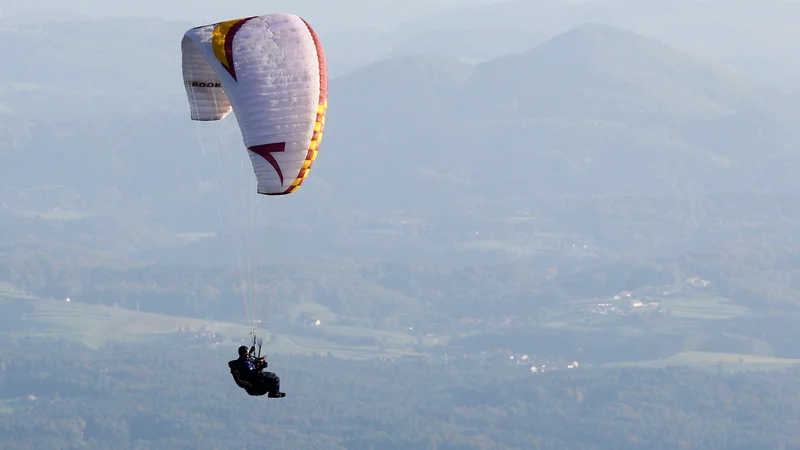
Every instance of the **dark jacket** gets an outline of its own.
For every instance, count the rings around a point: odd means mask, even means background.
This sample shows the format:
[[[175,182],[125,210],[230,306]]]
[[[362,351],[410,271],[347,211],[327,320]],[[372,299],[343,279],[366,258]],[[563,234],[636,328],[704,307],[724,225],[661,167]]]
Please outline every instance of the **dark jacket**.
[[[241,358],[227,362],[231,371],[231,375],[238,386],[246,390],[253,390],[255,386],[254,386],[253,382],[257,375],[259,370],[255,363],[245,358]]]

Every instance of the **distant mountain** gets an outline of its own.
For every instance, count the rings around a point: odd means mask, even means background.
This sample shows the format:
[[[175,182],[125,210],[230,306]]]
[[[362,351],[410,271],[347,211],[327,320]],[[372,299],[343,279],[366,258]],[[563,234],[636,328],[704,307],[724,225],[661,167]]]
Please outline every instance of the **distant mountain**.
[[[524,52],[473,64],[442,55],[408,56],[379,62],[331,81],[330,116],[323,149],[309,185],[318,182],[342,204],[435,207],[443,202],[467,203],[543,193],[660,192],[680,187],[683,179],[711,190],[739,185],[759,167],[780,162],[780,173],[792,174],[788,150],[796,138],[798,107],[783,95],[765,90],[732,71],[696,60],[657,41],[607,25],[585,25],[566,32]],[[60,49],[57,65],[50,56],[35,59],[33,50],[14,58],[28,58],[26,68],[41,65],[29,74],[5,74],[8,83],[36,82],[54,89],[60,81],[55,68],[63,67],[72,84],[91,87],[99,102],[114,103],[114,116],[79,120],[80,108],[73,112],[74,119],[50,123],[7,124],[5,133],[13,144],[43,152],[64,148],[68,154],[127,168],[116,174],[98,166],[97,177],[86,176],[90,166],[75,167],[82,175],[79,182],[61,164],[57,173],[8,174],[6,180],[20,179],[22,184],[63,179],[65,185],[82,186],[81,195],[112,180],[126,197],[172,191],[207,179],[187,179],[188,172],[175,173],[162,163],[157,183],[141,183],[141,173],[157,176],[153,164],[168,155],[184,162],[182,153],[196,154],[200,143],[214,134],[198,135],[196,130],[216,129],[187,122],[184,94],[177,77],[177,62],[164,53],[155,65],[146,63],[147,55],[128,48],[118,57],[101,58],[83,80],[78,69],[95,58],[73,51],[65,37],[81,30],[72,24],[54,27],[31,48]],[[13,109],[26,105],[31,115],[88,101],[74,86],[62,90],[63,105],[26,93],[27,102],[10,101]],[[150,37],[166,42],[185,25],[166,23],[150,31]],[[137,45],[135,22],[103,25]],[[231,148],[240,146],[232,117],[225,123]],[[28,153],[19,149],[7,169],[23,164]],[[130,90],[125,86],[141,79],[144,85]],[[16,91],[5,89],[12,101]],[[159,148],[173,148],[166,156]],[[109,53],[116,48],[106,42]]]
[[[746,194],[797,194],[800,159],[794,150],[800,142],[800,106],[789,96],[762,88],[732,71],[687,56],[662,43],[619,28],[591,24],[572,29],[526,51],[477,63],[439,54],[413,55],[377,62],[330,81],[329,114],[322,148],[307,183],[289,198],[255,198],[252,172],[233,116],[219,123],[190,122],[173,46],[175,35],[184,25],[164,22],[153,30],[154,39],[173,51],[155,52],[133,25],[119,24],[121,35],[130,35],[130,49],[108,41],[96,46],[105,53],[95,60],[65,37],[81,28],[53,29],[61,38],[52,40],[41,32],[25,54],[15,53],[15,61],[27,61],[33,75],[6,73],[1,98],[14,112],[0,123],[0,199],[6,220],[21,220],[6,228],[10,241],[29,234],[108,248],[147,251],[150,256],[186,242],[185,233],[231,232],[224,220],[249,218],[248,200],[263,205],[257,235],[272,256],[299,252],[296,235],[303,229],[305,254],[335,253],[433,256],[447,249],[484,248],[513,252],[521,245],[539,249],[533,230],[577,234],[617,245],[669,245],[710,234],[708,223],[720,224],[717,206]],[[726,216],[726,220],[770,220],[761,206]],[[58,67],[70,68],[65,75],[76,85],[59,89]],[[37,95],[22,95],[18,84],[28,82]],[[206,258],[221,246],[216,240],[204,247]],[[93,64],[83,79],[78,73],[82,63]],[[69,234],[83,229],[80,239]]]
[[[784,176],[768,181],[773,186],[791,183],[794,164],[786,160],[790,146],[800,135],[800,108],[783,94],[767,90],[728,69],[699,61],[662,43],[615,27],[591,24],[572,29],[528,51],[478,64],[470,71],[464,63],[433,58],[406,58],[380,63],[336,81],[334,87],[340,96],[342,118],[329,134],[338,149],[339,173],[360,173],[357,189],[354,181],[330,182],[350,197],[377,203],[379,194],[408,205],[417,202],[428,206],[461,198],[499,201],[557,194],[590,195],[601,193],[667,193],[698,189],[713,191],[750,189],[746,182],[755,182],[779,154],[782,168],[771,166]],[[374,168],[392,167],[390,174]],[[361,186],[372,186],[368,195]]]
[[[455,29],[441,28],[419,31],[415,29],[400,28],[394,31],[372,25],[371,27],[361,27],[332,33],[322,36],[325,43],[326,55],[330,56],[331,64],[328,69],[332,76],[344,75],[381,60],[419,56],[439,56],[447,59],[456,58],[465,62],[477,62],[527,50],[533,45],[544,40],[546,36],[540,32],[523,28],[511,29],[504,27],[490,27],[463,29]]]
[[[617,26],[656,38],[699,57],[723,62],[765,82],[779,83],[789,89],[797,90],[797,86],[791,82],[793,77],[800,76],[800,63],[784,55],[800,52],[800,29],[794,25],[800,20],[800,3],[780,0],[762,0],[757,2],[730,0],[681,1],[667,0],[601,0],[581,1],[559,0],[512,0],[483,5],[470,5],[437,12],[406,22],[401,28],[421,30],[442,28],[443,24],[452,29],[475,29],[492,26],[513,29],[535,30],[550,36],[591,21]]]
[[[401,31],[409,32],[406,28],[399,30],[388,54],[397,57],[409,55],[428,54],[462,58],[468,60],[486,60],[524,51],[546,39],[547,35],[542,32],[523,27],[515,28],[496,26],[490,26],[449,29],[446,24],[441,24],[439,28],[421,31],[409,36],[400,36]]]
[[[52,21],[14,21],[0,22],[0,38],[6,43],[5,60],[14,63],[0,72],[0,102],[4,102],[15,115],[48,119],[107,113],[128,114],[146,114],[154,111],[179,110],[172,106],[183,95],[180,74],[180,38],[185,30],[193,26],[190,22],[168,22],[161,19],[124,19]]]
[[[470,108],[461,108],[462,112],[480,112],[479,117],[557,117],[592,118],[610,121],[621,119],[628,122],[636,115],[636,121],[660,120],[670,117],[692,118],[713,116],[755,106],[768,101],[752,82],[730,70],[699,61],[658,41],[609,25],[587,24],[559,35],[524,53],[497,59],[478,66],[467,89],[474,94]]]

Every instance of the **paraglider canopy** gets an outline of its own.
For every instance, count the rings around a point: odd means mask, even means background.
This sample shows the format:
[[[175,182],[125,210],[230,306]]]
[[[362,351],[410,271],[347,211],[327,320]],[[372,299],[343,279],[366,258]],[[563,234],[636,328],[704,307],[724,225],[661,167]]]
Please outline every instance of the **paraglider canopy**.
[[[317,156],[324,129],[327,106],[327,70],[323,50],[316,33],[304,19],[292,14],[267,14],[200,26],[186,31],[181,43],[183,78],[189,102],[191,119],[197,121],[222,121],[232,110],[235,115],[256,176],[258,194],[283,195],[294,192],[305,180]]]

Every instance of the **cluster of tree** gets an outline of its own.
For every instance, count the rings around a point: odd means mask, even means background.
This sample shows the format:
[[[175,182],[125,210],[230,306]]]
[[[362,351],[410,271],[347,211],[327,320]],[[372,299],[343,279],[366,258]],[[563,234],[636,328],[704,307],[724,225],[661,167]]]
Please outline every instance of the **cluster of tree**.
[[[21,342],[3,337],[0,351],[0,434],[5,449],[182,448],[248,448],[252,447],[342,449],[480,449],[487,448],[594,449],[717,449],[780,448],[800,445],[795,426],[800,400],[800,378],[797,371],[737,373],[675,369],[579,369],[537,374],[506,364],[481,364],[469,360],[437,361],[348,361],[324,356],[287,358],[272,362],[271,367],[282,376],[286,399],[250,398],[231,382],[225,363],[236,349],[180,348],[172,344],[152,345],[113,345],[95,352],[66,342]],[[44,358],[38,350],[44,346],[50,350]]]
[[[713,289],[737,302],[756,309],[764,307],[793,310],[799,307],[800,286],[797,282],[800,260],[798,246],[751,240],[726,243],[665,258],[644,255],[633,257],[610,255],[590,259],[566,255],[563,250],[555,249],[527,259],[511,262],[463,267],[447,263],[415,263],[367,261],[357,258],[329,258],[293,263],[271,263],[256,267],[254,274],[259,293],[273,303],[273,310],[302,301],[317,302],[344,316],[361,316],[373,319],[419,312],[429,317],[487,316],[509,314],[528,316],[542,306],[565,300],[609,295],[623,290],[683,283],[691,276],[700,275],[714,282]],[[0,260],[0,279],[36,295],[55,298],[72,296],[91,303],[114,303],[130,308],[138,303],[143,310],[224,319],[241,294],[242,276],[238,268],[184,263],[158,263],[109,261],[78,252],[69,260],[48,247],[45,252],[10,250]],[[556,277],[547,269],[554,265],[562,267]]]
[[[270,318],[285,324],[304,324],[298,304],[322,306],[342,323],[416,333],[449,333],[463,329],[460,318],[482,319],[481,325],[472,325],[471,335],[450,340],[447,349],[471,352],[496,349],[527,352],[532,349],[597,362],[662,358],[688,349],[794,358],[800,356],[794,344],[800,337],[800,330],[792,324],[798,318],[797,248],[789,245],[779,248],[742,244],[686,253],[675,259],[605,257],[587,262],[553,253],[570,267],[554,276],[541,258],[496,265],[456,267],[446,264],[420,264],[349,260],[321,260],[299,264],[271,264],[257,270],[258,298],[270,310]],[[219,320],[241,321],[244,311],[241,276],[235,268],[178,264],[115,263],[104,265],[78,258],[69,261],[46,254],[11,252],[0,260],[0,279],[39,296],[61,300],[68,296],[80,302],[114,305],[130,309]],[[677,326],[668,316],[650,314],[605,318],[601,326],[573,332],[538,326],[571,309],[570,301],[593,297],[608,298],[621,290],[681,283],[694,274],[714,281],[707,289],[752,309],[746,317],[707,322],[693,330]],[[23,302],[4,302],[0,330],[12,331],[29,308]]]

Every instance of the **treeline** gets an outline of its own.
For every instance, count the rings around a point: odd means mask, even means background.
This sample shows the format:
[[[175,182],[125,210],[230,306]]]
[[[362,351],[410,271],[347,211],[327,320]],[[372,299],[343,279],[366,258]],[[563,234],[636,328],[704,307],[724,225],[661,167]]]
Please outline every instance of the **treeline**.
[[[567,298],[556,281],[546,279],[546,271],[526,264],[457,269],[441,265],[422,265],[366,261],[330,260],[288,265],[272,264],[256,267],[253,271],[258,301],[274,315],[291,314],[298,303],[319,303],[338,316],[368,320],[377,325],[402,318],[402,326],[423,326],[426,322],[455,323],[461,317],[484,317],[531,314],[540,307]],[[145,311],[224,320],[240,320],[244,306],[243,300],[244,284],[239,270],[230,267],[181,264],[154,264],[132,263],[128,266],[70,263],[41,255],[21,259],[16,256],[0,259],[0,280],[43,298],[63,299],[69,296],[81,302],[112,305]]]
[[[503,361],[346,361],[325,356],[272,359],[270,367],[282,377],[286,399],[249,398],[231,382],[225,361],[233,357],[235,349],[183,348],[170,344],[140,346],[115,344],[95,352],[66,342],[16,341],[5,337],[0,348],[0,429],[3,449],[125,449],[308,448],[331,449],[484,449],[497,448],[580,449],[716,449],[789,448],[800,445],[795,423],[800,409],[799,371],[736,373],[717,371],[619,369],[578,369],[539,374]]]
[[[254,269],[258,300],[274,314],[293,314],[298,303],[319,303],[338,316],[367,321],[375,325],[423,326],[427,323],[451,325],[461,317],[500,318],[534,318],[543,308],[576,299],[609,296],[622,290],[684,283],[687,278],[696,275],[713,281],[712,290],[754,310],[779,311],[800,311],[800,250],[790,245],[781,247],[743,242],[683,253],[671,259],[607,257],[590,260],[578,258],[569,259],[556,252],[509,263],[466,267],[438,264],[397,263],[327,259],[293,264],[268,264]],[[37,296],[60,299],[71,297],[87,303],[116,304],[124,308],[223,320],[241,319],[243,304],[243,280],[239,271],[232,267],[183,264],[160,264],[94,260],[87,254],[69,258],[45,252],[10,252],[0,259],[0,280]],[[547,269],[555,259],[562,263],[556,276]]]

